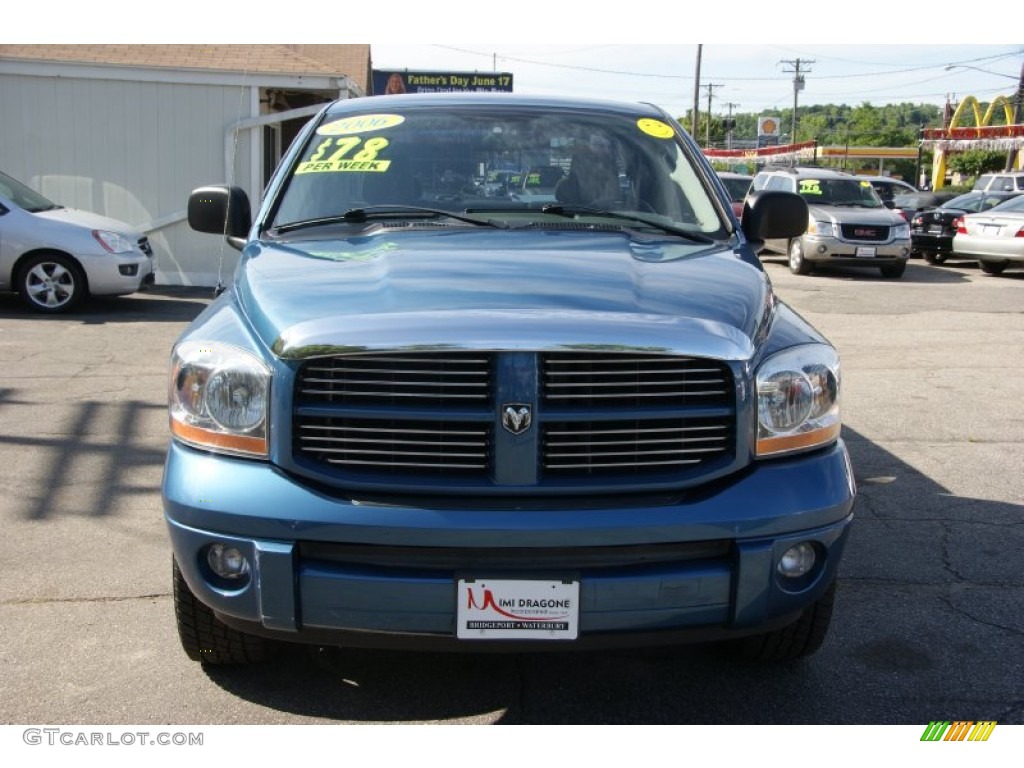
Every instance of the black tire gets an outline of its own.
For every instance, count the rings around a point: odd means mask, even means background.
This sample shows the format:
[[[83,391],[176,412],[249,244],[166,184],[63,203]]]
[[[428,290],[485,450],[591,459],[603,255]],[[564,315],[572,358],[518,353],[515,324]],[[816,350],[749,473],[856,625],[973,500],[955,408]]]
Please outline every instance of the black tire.
[[[930,264],[937,265],[943,264],[948,259],[947,255],[935,252],[925,252],[924,257],[925,261]]]
[[[262,662],[272,657],[276,648],[272,641],[232,629],[217,619],[212,610],[196,598],[185,581],[176,562],[172,560],[173,568],[173,592],[178,634],[185,653],[191,660],[213,665],[236,665]]]
[[[887,278],[898,278],[902,276],[906,269],[906,262],[901,262],[900,264],[888,265],[880,267],[881,274]]]
[[[983,261],[979,260],[979,266],[984,273],[988,275],[999,275],[1006,269],[1010,262],[1007,261]]]
[[[795,239],[790,242],[788,250],[788,262],[790,270],[793,274],[802,275],[809,275],[813,270],[813,264],[807,261],[804,255],[801,239]]]
[[[16,288],[25,304],[32,310],[45,313],[54,314],[73,310],[84,300],[88,292],[85,276],[78,264],[72,258],[59,254],[37,254],[26,260],[19,268]]]
[[[817,602],[807,608],[795,622],[778,630],[729,642],[727,648],[731,655],[742,660],[760,662],[783,662],[796,660],[811,655],[820,648],[827,634],[832,616],[837,582],[833,581],[824,594]]]

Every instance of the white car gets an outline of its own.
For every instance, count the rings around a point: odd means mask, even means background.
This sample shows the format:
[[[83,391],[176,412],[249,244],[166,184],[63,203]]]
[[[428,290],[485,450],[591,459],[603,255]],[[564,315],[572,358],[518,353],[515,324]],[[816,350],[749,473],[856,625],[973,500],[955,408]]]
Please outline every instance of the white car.
[[[77,306],[89,295],[121,295],[133,293],[154,281],[152,250],[146,237],[126,223],[85,211],[67,208],[53,202],[24,184],[0,172],[0,290],[16,291],[29,307],[40,312],[55,313],[67,311]]]
[[[1012,198],[983,212],[963,215],[957,222],[957,230],[953,240],[953,250],[956,256],[978,260],[982,271],[990,275],[999,275],[1009,266],[1024,267],[1024,194]]]

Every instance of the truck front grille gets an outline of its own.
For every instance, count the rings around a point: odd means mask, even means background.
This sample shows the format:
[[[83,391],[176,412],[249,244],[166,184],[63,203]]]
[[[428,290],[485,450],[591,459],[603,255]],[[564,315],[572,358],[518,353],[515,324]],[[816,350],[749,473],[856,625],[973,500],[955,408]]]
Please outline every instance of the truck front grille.
[[[738,441],[736,389],[731,368],[724,362],[690,357],[645,354],[432,352],[413,354],[364,354],[311,360],[302,365],[295,380],[291,446],[298,469],[327,482],[355,487],[422,491],[426,482],[437,493],[458,493],[460,486],[484,493],[522,494],[606,484],[620,489],[690,485],[734,463]]]

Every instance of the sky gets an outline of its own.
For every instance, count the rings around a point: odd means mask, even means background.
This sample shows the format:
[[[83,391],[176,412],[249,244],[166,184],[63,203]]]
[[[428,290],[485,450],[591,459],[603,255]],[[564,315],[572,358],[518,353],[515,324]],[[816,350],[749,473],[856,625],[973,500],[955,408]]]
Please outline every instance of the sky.
[[[1011,95],[1024,74],[1024,40],[1018,0],[987,0],[976,9],[942,10],[936,3],[894,3],[877,0],[846,2],[798,0],[729,0],[720,3],[685,0],[637,0],[621,3],[568,0],[513,0],[503,3],[457,0],[363,4],[302,4],[290,16],[283,7],[243,6],[199,0],[177,0],[172,4],[150,0],[52,0],[38,10],[24,4],[4,19],[0,42],[60,43],[370,43],[374,68],[511,72],[518,93],[568,95],[653,102],[678,117],[693,111],[698,45],[701,59],[699,109],[707,112],[709,90],[712,113],[749,112],[768,114],[793,106],[793,78],[798,60],[806,87],[798,93],[798,105],[920,103],[941,105],[970,95],[983,101]],[[130,22],[130,41],[110,24],[111,18]]]
[[[767,114],[794,106],[793,78],[798,65],[804,77],[804,88],[797,94],[798,106],[833,103],[847,105],[904,103],[941,105],[969,95],[986,102],[998,95],[1010,96],[1016,88],[1024,60],[1024,40],[1019,44],[908,45],[790,44],[700,44],[699,111],[707,112],[709,90],[712,113],[749,112]],[[559,94],[653,102],[678,117],[693,110],[698,44],[566,44],[562,45],[402,44],[371,42],[373,68],[512,72],[516,92],[532,94]]]

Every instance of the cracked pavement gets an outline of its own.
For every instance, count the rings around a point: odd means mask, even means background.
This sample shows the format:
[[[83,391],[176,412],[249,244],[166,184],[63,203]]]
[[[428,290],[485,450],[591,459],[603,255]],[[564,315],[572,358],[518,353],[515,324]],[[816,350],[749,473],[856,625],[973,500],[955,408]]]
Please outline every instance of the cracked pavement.
[[[1024,271],[987,278],[971,261],[934,267],[915,259],[901,280],[885,280],[863,269],[794,277],[780,261],[765,264],[780,296],[830,338],[842,352],[844,429],[859,487],[855,524],[845,554],[831,632],[821,652],[801,663],[777,666],[736,664],[707,647],[544,655],[440,655],[298,647],[287,650],[276,664],[248,669],[205,669],[187,660],[178,646],[170,590],[170,551],[158,489],[168,434],[165,408],[167,359],[174,337],[210,300],[209,290],[167,290],[102,301],[68,318],[31,316],[10,296],[0,296],[0,575],[0,722],[9,724],[464,723],[555,724],[926,724],[932,720],[992,720],[1024,724],[1024,387]]]

